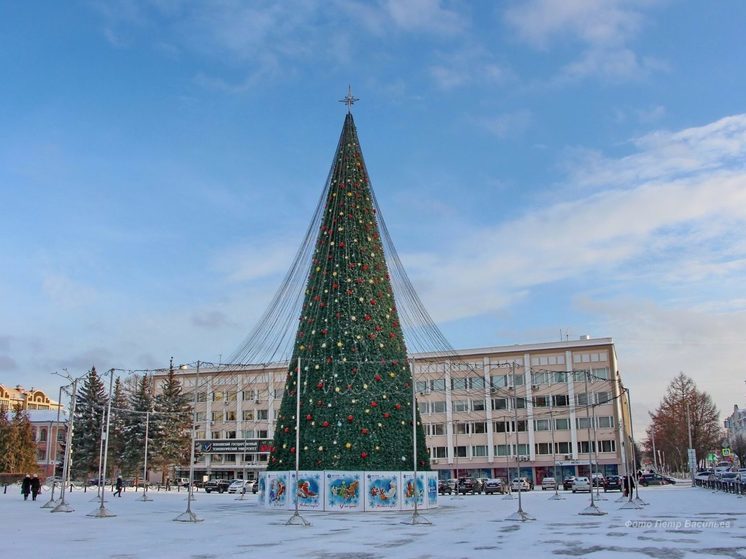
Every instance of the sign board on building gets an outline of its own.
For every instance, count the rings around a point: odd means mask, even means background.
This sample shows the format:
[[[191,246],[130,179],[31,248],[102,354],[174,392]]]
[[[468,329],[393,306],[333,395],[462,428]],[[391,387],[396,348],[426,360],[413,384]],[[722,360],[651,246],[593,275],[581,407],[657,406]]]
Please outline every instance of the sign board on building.
[[[195,440],[195,450],[203,454],[230,453],[269,453],[273,441],[269,439],[213,439],[209,440]]]

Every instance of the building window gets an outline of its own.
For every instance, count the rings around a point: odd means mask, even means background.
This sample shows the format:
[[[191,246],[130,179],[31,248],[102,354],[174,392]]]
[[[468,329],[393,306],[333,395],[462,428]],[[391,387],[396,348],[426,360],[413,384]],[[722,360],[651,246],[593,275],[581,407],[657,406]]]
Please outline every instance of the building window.
[[[457,434],[468,434],[468,428],[466,423],[460,423],[458,422],[454,424],[454,432]]]
[[[553,398],[553,406],[556,407],[564,407],[569,405],[569,396],[567,395],[554,395]]]
[[[555,420],[555,429],[558,430],[569,430],[570,428],[570,419],[568,418],[561,418]]]
[[[576,420],[576,428],[579,429],[588,429],[590,426],[590,419],[586,417],[577,417]]]
[[[536,443],[535,446],[535,450],[536,454],[545,455],[552,454],[551,443]]]
[[[236,431],[226,431],[226,438],[229,439],[236,439]]]
[[[526,406],[526,399],[521,397],[517,398],[514,398],[515,407],[518,409],[524,409]]]
[[[426,431],[428,436],[438,436],[445,435],[445,425],[436,423],[434,424],[426,424]]]
[[[465,400],[454,400],[452,403],[452,407],[454,412],[469,412],[469,401]]]
[[[206,413],[204,412],[196,412],[195,417],[196,421],[200,422],[204,421],[206,417]]]
[[[434,402],[430,402],[430,405],[431,413],[446,413],[446,402],[444,401],[432,401]]]
[[[448,448],[440,446],[442,447],[432,447],[431,450],[431,457],[434,458],[447,458],[447,449]]]
[[[614,426],[614,418],[611,416],[602,416],[597,418],[599,428],[613,428]]]
[[[212,421],[222,421],[223,419],[223,412],[221,411],[215,411],[211,412],[211,417]]]
[[[595,452],[595,445],[592,445],[593,441],[592,440],[590,446],[588,441],[581,441],[578,443],[579,447],[579,453],[582,454],[587,454],[590,452]]]
[[[235,391],[227,391],[225,394],[225,399],[228,401],[236,401],[237,399],[237,392]]]
[[[472,400],[472,411],[485,411],[486,409],[485,401],[486,400],[483,399],[479,400]]]
[[[509,423],[504,421],[495,421],[497,422],[493,422],[493,431],[499,433],[503,433],[507,431],[509,431]]]
[[[487,431],[487,426],[486,422],[476,422],[472,424],[473,428],[473,433],[478,434],[486,433]]]
[[[550,423],[548,419],[543,419],[541,420],[535,420],[534,423],[534,430],[537,431],[546,431],[550,430]]]
[[[222,401],[224,398],[224,393],[221,391],[217,391],[212,393],[212,400],[215,401]]]
[[[608,403],[611,399],[611,394],[608,392],[597,392],[596,395],[596,402],[597,404],[601,404]]]
[[[234,454],[225,454],[224,457],[224,462],[227,463],[235,463],[236,461],[236,455]]]
[[[566,372],[562,371],[552,372],[553,378],[553,382],[556,383],[566,383],[567,381],[568,376]]]
[[[479,376],[477,377],[471,377],[467,380],[469,380],[470,388],[474,390],[480,389],[484,389],[485,387],[484,377]]]
[[[198,392],[197,395],[197,402],[206,402],[207,400],[207,396],[206,392]]]
[[[578,393],[575,397],[577,407],[578,406],[587,406],[588,404],[588,397],[587,393]]]
[[[492,401],[492,409],[495,410],[502,410],[507,409],[507,399],[505,398],[493,398]]]
[[[245,390],[241,393],[244,401],[258,400],[258,392],[255,390]]]
[[[615,452],[615,440],[602,440],[598,442],[600,447],[599,452]]]
[[[557,442],[556,445],[556,453],[559,454],[563,454],[568,455],[572,453],[571,448],[571,443],[569,442]]]
[[[225,420],[228,421],[235,421],[236,419],[236,412],[234,411],[226,411],[225,414]]]
[[[257,420],[268,420],[269,416],[268,415],[268,410],[264,409],[258,409],[257,411],[256,409],[256,414]]]
[[[551,396],[536,396],[534,399],[534,406],[537,407],[548,407],[550,404],[551,400]]]
[[[551,373],[547,372],[536,372],[538,373],[533,373],[532,377],[532,384],[536,385],[545,384],[550,384]]]
[[[510,456],[511,454],[510,450],[512,445],[508,445],[503,444],[499,445],[494,446],[494,452],[495,456],[502,456],[500,457]]]
[[[456,446],[458,447],[454,447],[454,453],[455,457],[460,458],[466,458],[467,456],[467,447],[465,446]]]
[[[212,439],[220,439],[221,437],[221,432],[219,431],[213,431],[212,434]]]
[[[47,429],[45,428],[41,428],[39,431],[39,441],[42,442],[46,442],[47,440]]]
[[[451,389],[454,390],[466,390],[467,386],[467,379],[465,378],[452,378],[451,381]]]
[[[242,415],[243,420],[253,420],[254,418],[254,411],[252,410],[243,410]]]
[[[507,375],[496,375],[491,377],[491,381],[490,379],[492,389],[493,388],[504,388],[508,386]]]
[[[602,368],[593,368],[591,371],[592,376],[597,380],[609,380],[609,367],[604,367]]]
[[[487,446],[485,445],[480,445],[476,446],[472,446],[471,448],[473,457],[486,457],[487,455]]]

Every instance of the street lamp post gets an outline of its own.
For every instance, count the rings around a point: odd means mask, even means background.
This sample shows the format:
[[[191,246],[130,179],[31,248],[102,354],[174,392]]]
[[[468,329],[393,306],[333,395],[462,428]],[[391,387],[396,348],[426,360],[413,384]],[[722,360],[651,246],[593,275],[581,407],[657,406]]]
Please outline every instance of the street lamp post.
[[[514,419],[516,438],[516,459],[518,486],[518,510],[505,519],[507,520],[524,522],[530,520],[536,520],[522,509],[522,483],[520,473],[520,458],[518,453],[519,445],[518,425],[517,398],[517,390],[515,387],[515,361],[511,365],[511,376],[513,395]]]
[[[190,466],[189,489],[188,487],[187,507],[186,511],[175,518],[174,521],[187,522],[201,522],[202,520],[196,514],[191,511],[191,503],[193,499],[194,473],[195,448],[197,413],[197,398],[199,383],[200,360],[196,364],[196,369],[193,400],[193,411],[191,437]]]
[[[100,491],[100,505],[98,510],[86,515],[97,518],[105,518],[117,516],[107,510],[104,504],[106,469],[108,450],[109,434],[111,414],[111,406],[114,370],[114,369],[109,370],[110,378],[108,398],[106,410],[105,441],[103,451],[103,465],[100,469],[101,474],[98,481],[101,486]]]
[[[578,514],[583,515],[593,515],[598,516],[607,514],[597,507],[594,501],[592,466],[593,456],[591,442],[591,419],[589,409],[590,397],[588,390],[588,378],[590,374],[590,371],[584,371],[586,407],[587,434],[588,456],[589,461],[590,485],[591,483],[590,494],[591,501],[589,506]]]
[[[60,502],[50,512],[74,512],[72,506],[65,502],[66,487],[68,478],[70,471],[71,449],[73,437],[73,420],[76,407],[77,385],[78,380],[76,377],[72,383],[70,414],[68,420],[68,425],[66,437],[66,443],[64,460],[63,465],[63,475],[62,484],[60,492]]]

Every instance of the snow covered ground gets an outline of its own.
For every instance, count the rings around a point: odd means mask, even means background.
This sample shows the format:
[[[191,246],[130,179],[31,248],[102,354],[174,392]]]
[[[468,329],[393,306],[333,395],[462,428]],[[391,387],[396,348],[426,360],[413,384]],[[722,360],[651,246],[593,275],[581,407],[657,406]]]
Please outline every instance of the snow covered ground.
[[[140,501],[141,493],[128,489],[120,500],[107,493],[106,508],[118,516],[94,519],[85,515],[99,509],[92,492],[73,491],[66,500],[76,509],[69,513],[52,513],[40,507],[49,500],[49,493],[42,494],[37,502],[25,501],[13,485],[5,495],[0,490],[0,525],[3,540],[1,557],[107,558],[122,559],[173,558],[208,559],[238,557],[330,559],[404,559],[496,557],[562,557],[682,559],[688,557],[719,557],[746,559],[746,499],[694,487],[643,488],[639,495],[650,504],[639,510],[620,510],[619,493],[610,493],[598,505],[607,515],[598,517],[577,515],[589,504],[589,495],[560,492],[565,499],[557,502],[548,499],[554,493],[538,491],[523,495],[523,508],[537,520],[523,523],[505,520],[517,509],[517,499],[508,502],[498,495],[443,496],[440,508],[422,513],[433,525],[411,525],[412,512],[343,514],[335,513],[302,513],[312,526],[284,525],[293,513],[258,508],[255,494],[238,501],[235,495],[198,492],[191,508],[203,522],[183,523],[172,520],[186,509],[186,492],[151,492],[153,502]]]

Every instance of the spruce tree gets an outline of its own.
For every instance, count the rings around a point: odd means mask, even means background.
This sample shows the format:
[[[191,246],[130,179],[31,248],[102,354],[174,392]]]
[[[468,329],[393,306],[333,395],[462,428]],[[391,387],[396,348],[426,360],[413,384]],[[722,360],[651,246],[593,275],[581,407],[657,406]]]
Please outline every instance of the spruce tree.
[[[348,112],[333,162],[294,347],[267,470],[287,470],[295,468],[296,424],[296,396],[300,387],[300,468],[306,470],[407,470],[413,468],[412,377],[386,261],[370,184],[352,117]],[[418,470],[430,470],[424,435],[417,411]],[[301,361],[302,385],[297,387],[296,372],[299,357]]]
[[[72,478],[94,477],[98,475],[102,423],[106,406],[108,401],[104,385],[94,366],[85,378],[82,385],[78,390],[76,397],[72,451]]]
[[[154,464],[160,467],[164,479],[169,476],[169,468],[173,465],[187,464],[190,458],[191,450],[191,435],[190,431],[192,416],[192,408],[190,398],[183,392],[181,382],[177,379],[173,366],[173,360],[171,360],[168,374],[161,385],[161,390],[155,399],[155,409],[156,413],[151,419],[150,427],[151,439],[153,446]]]
[[[112,478],[114,473],[122,471],[124,463],[125,436],[125,432],[127,421],[129,414],[129,403],[126,392],[120,378],[118,376],[114,382],[112,398],[111,416],[111,420],[109,428],[109,438],[107,463],[108,468],[107,478]]]
[[[154,402],[151,389],[151,378],[144,374],[136,383],[134,392],[129,395],[129,402],[130,412],[127,416],[124,428],[124,447],[122,455],[122,470],[125,475],[137,475],[142,473],[141,467],[144,461],[146,416],[146,412],[153,412]],[[149,455],[152,453],[149,448]]]

